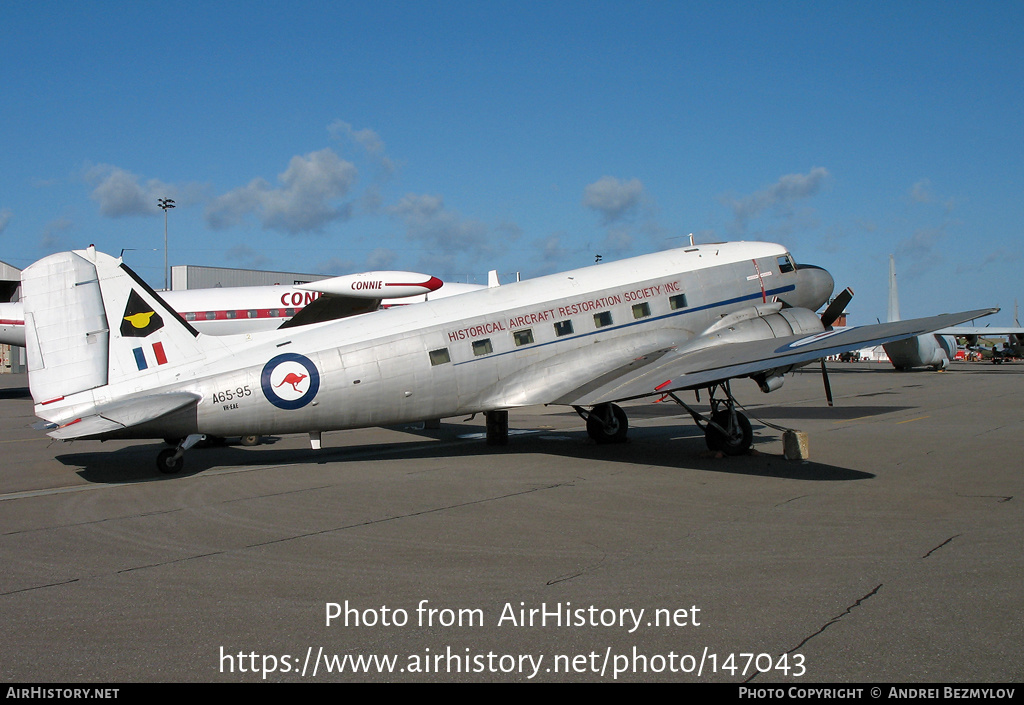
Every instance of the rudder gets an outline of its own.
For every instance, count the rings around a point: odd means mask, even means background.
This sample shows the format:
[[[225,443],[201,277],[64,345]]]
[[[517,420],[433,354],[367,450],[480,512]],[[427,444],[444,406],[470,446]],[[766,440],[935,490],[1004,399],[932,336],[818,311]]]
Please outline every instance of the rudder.
[[[26,268],[22,274],[22,292],[30,389],[35,402],[40,403],[107,384],[109,339],[107,321],[95,265],[72,251],[49,256]]]
[[[22,275],[29,365],[29,383],[34,400],[40,404],[99,387],[138,380],[141,387],[148,386],[139,379],[188,361],[201,365],[210,345],[129,268],[118,259],[90,249],[60,253],[45,258],[27,268]]]

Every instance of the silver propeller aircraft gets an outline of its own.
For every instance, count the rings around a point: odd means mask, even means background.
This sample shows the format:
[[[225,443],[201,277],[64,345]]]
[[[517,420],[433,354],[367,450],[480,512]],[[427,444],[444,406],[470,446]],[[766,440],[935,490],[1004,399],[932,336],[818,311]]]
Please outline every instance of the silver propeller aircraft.
[[[766,393],[779,387],[790,369],[840,352],[917,335],[995,312],[990,309],[854,328],[830,327],[853,293],[847,289],[820,317],[814,313],[832,295],[833,279],[823,268],[797,264],[781,245],[739,242],[690,246],[471,292],[456,297],[299,327],[235,336],[209,336],[198,333],[120,260],[92,249],[50,255],[22,272],[30,389],[43,427],[57,440],[131,438],[175,439],[176,447],[164,449],[156,461],[161,472],[178,472],[185,451],[207,435],[309,433],[312,446],[318,448],[322,431],[394,424],[484,412],[489,444],[507,443],[509,408],[552,403],[572,407],[585,419],[588,433],[600,443],[625,440],[628,419],[617,402],[649,396],[669,397],[682,404],[704,431],[708,445],[732,455],[747,452],[753,440],[749,421],[738,411],[729,387],[731,378],[752,377]],[[704,416],[680,401],[677,391],[708,389],[712,415]]]

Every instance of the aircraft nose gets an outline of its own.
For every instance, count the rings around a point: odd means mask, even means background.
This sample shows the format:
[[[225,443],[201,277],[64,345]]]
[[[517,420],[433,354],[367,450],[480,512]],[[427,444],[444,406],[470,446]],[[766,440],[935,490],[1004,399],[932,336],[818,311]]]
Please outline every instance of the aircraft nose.
[[[801,300],[796,304],[814,311],[827,303],[832,295],[835,286],[833,278],[829,272],[823,268],[813,265],[799,264],[795,266],[799,277],[795,293]]]

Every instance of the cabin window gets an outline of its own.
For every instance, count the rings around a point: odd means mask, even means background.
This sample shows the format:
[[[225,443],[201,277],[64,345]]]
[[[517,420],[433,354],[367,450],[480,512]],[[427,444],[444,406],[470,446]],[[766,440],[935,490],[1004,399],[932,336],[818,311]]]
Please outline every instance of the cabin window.
[[[789,254],[778,257],[777,262],[780,273],[783,274],[791,272],[795,270],[795,266]]]
[[[228,319],[232,319],[236,318],[237,312],[232,310],[226,312],[226,316]]]
[[[195,321],[196,319],[196,313],[194,312],[187,312],[185,315],[185,320],[188,321]]]
[[[669,297],[670,308],[673,310],[683,309],[687,307],[687,300],[685,294],[680,294]]]
[[[524,330],[514,331],[513,334],[514,341],[516,346],[520,346],[532,344],[534,340],[532,329],[526,329]]]
[[[216,318],[216,312],[212,311],[208,311],[204,313],[206,321],[207,320],[215,320]]]
[[[429,356],[432,366],[442,365],[450,362],[450,356],[447,348],[434,350],[429,352]]]
[[[294,316],[296,312],[296,308],[288,308],[286,309],[285,310],[285,316],[289,317]]]
[[[596,328],[600,328],[612,325],[612,316],[610,311],[604,311],[594,315],[594,323]]]
[[[560,337],[562,336],[571,335],[573,332],[573,326],[570,319],[554,323],[554,328],[556,335]]]
[[[473,341],[472,345],[474,356],[481,356],[489,354],[493,352],[492,345],[490,339],[482,339]]]
[[[651,310],[648,302],[642,302],[632,306],[632,311],[634,319],[642,319],[651,315]]]
[[[270,311],[269,309],[269,316],[272,317],[279,317],[279,310],[275,309],[271,309]]]
[[[248,313],[248,318],[252,319],[258,317],[258,311],[256,310],[249,310]]]

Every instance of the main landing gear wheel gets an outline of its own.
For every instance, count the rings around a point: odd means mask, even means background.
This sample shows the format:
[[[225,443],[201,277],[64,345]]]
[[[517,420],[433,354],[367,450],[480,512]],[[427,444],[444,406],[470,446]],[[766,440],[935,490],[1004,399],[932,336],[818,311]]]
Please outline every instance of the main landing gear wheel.
[[[713,451],[721,451],[727,455],[734,456],[745,454],[751,449],[753,437],[750,421],[743,414],[727,409],[723,409],[712,414],[711,421],[705,428],[705,438],[708,448]]]
[[[159,453],[156,461],[158,470],[162,473],[167,474],[175,474],[181,471],[183,467],[183,453],[177,448],[168,448],[163,450]]]
[[[591,438],[600,444],[625,442],[628,430],[628,419],[626,414],[618,405],[606,403],[595,406],[589,413],[586,418],[587,431]]]
[[[249,447],[259,445],[261,441],[261,435],[245,435],[240,438],[241,445]]]

